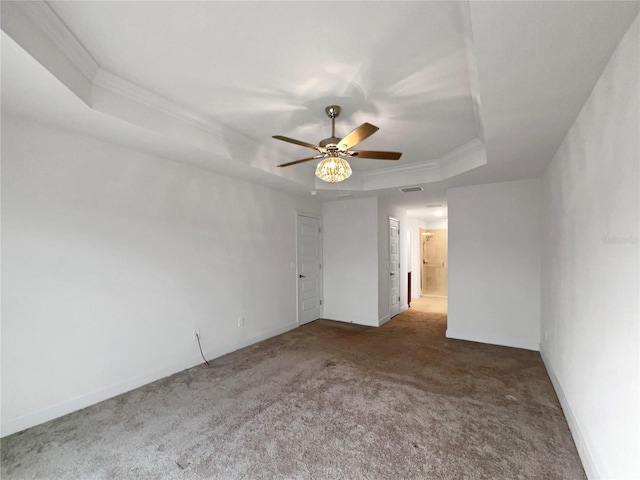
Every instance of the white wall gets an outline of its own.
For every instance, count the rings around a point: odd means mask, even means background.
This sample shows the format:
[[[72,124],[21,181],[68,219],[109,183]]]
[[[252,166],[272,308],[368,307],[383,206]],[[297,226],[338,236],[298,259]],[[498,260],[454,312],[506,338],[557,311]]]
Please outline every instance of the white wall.
[[[431,229],[448,229],[448,220],[444,219],[446,220],[435,220],[423,221],[423,226],[420,228]]]
[[[390,306],[389,283],[389,248],[388,217],[394,217],[400,221],[400,255],[401,261],[400,280],[401,311],[407,308],[407,274],[409,266],[403,248],[405,244],[403,235],[408,225],[406,211],[388,202],[372,197],[323,203],[322,207],[324,254],[324,318],[373,326],[379,326],[389,320]]]
[[[449,189],[448,193],[449,229],[448,337],[535,350],[539,349],[540,301],[540,225],[541,179],[527,180]]]
[[[639,203],[640,123],[639,22],[637,18],[618,47],[562,145],[547,168],[543,178],[544,215],[542,281],[542,354],[570,425],[589,478],[634,479],[640,478],[639,322]]]
[[[322,206],[323,228],[323,269],[324,303],[323,318],[373,326],[378,326],[378,239],[377,235],[378,203],[377,198],[352,199],[325,203]]]
[[[64,414],[202,362],[191,330],[199,327],[205,352],[210,358],[296,326],[295,247],[295,211],[320,212],[316,202],[155,157],[79,135],[46,127],[18,118],[2,116],[2,432],[3,436]],[[239,329],[236,317],[245,316],[245,326]]]

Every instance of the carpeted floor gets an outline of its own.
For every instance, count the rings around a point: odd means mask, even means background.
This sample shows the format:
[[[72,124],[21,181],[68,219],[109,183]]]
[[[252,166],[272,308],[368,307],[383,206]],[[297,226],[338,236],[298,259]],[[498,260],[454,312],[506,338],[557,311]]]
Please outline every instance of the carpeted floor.
[[[412,308],[378,329],[320,320],[211,362],[175,375],[78,412],[1,440],[2,479],[117,479],[415,479],[584,479],[584,473],[563,415],[538,352],[445,339],[446,317],[421,301],[412,302]]]

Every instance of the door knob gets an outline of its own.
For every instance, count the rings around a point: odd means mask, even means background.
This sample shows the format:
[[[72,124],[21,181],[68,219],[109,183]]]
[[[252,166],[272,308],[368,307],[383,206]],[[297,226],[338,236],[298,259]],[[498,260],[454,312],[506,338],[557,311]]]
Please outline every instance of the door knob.
[[[299,278],[306,278],[304,275],[300,274],[299,273]]]

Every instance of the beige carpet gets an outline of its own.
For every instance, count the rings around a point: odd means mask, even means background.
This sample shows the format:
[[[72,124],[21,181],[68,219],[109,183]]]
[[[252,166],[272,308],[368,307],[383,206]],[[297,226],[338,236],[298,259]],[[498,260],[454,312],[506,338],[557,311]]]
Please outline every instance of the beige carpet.
[[[425,313],[438,313],[446,315],[447,311],[448,301],[447,297],[435,296],[423,296],[419,298],[413,299],[412,298],[411,307]]]
[[[317,321],[285,334],[189,370],[67,416],[1,440],[2,478],[125,479],[476,479],[581,479],[585,477],[565,420],[538,353],[528,351],[445,339],[446,316],[421,300],[412,303],[412,308],[378,329],[328,321]]]

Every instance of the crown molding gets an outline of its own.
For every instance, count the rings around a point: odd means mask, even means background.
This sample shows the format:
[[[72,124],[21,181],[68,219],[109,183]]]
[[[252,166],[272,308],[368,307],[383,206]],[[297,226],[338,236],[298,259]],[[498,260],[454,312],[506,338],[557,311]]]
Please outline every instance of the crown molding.
[[[478,138],[483,142],[485,141],[484,125],[482,121],[480,88],[478,70],[478,64],[476,52],[476,43],[474,39],[473,24],[471,20],[470,6],[469,2],[458,2],[458,10],[462,24],[462,30],[464,38],[467,72],[471,94],[477,134]]]
[[[486,152],[485,145],[483,141],[479,138],[475,138],[470,141],[446,153],[437,160],[438,164],[442,167],[459,161],[478,152]]]
[[[99,67],[92,57],[46,3],[41,1],[16,2],[12,1],[0,1],[2,30],[87,105],[91,105],[91,82]]]
[[[278,157],[278,151],[251,137],[113,73],[102,67],[98,63],[58,16],[46,1],[36,0],[24,2],[2,2],[2,29],[90,107],[96,110],[235,162],[310,187],[332,190],[336,187],[315,179],[306,179],[304,172],[282,171],[273,166],[271,160]],[[481,139],[476,139],[436,159],[364,172],[355,172],[349,181],[349,189],[356,191],[366,191],[424,183],[438,182],[486,163],[486,152]]]
[[[486,151],[483,143],[480,139],[476,138],[471,141],[445,154],[438,159],[412,163],[396,167],[395,166],[354,174],[364,179],[373,178],[395,174],[400,174],[407,173],[416,175],[427,173],[431,174],[436,170],[443,171],[446,166],[459,163],[469,157],[481,151]]]
[[[14,1],[2,3],[2,28],[35,58],[42,63],[64,83],[71,88],[56,72],[69,67],[68,63],[50,68],[52,63],[59,59],[51,58],[53,51],[62,54],[76,71],[80,73],[89,84],[90,94],[87,102],[92,106],[96,90],[104,89],[179,120],[184,123],[213,134],[219,134],[222,128],[220,124],[197,114],[170,100],[114,74],[102,67],[98,63],[45,1],[37,0],[24,2]],[[24,37],[32,38],[43,37],[49,42],[49,51],[43,52]],[[25,23],[25,18],[30,23]]]
[[[458,151],[456,156],[449,159],[441,165],[441,171],[444,180],[461,174],[476,168],[487,164],[486,147],[476,138],[478,145],[475,140],[464,146]],[[474,144],[472,149],[470,144]]]
[[[437,170],[441,167],[437,161],[428,160],[430,161],[416,162],[395,167],[394,166],[353,174],[359,177],[365,179],[387,176],[391,174],[399,174],[406,173],[415,174]]]
[[[313,188],[313,182],[304,171],[276,169],[278,151],[249,136],[215,120],[200,114],[113,73],[101,67],[92,83],[92,100],[91,107],[96,110],[189,145],[264,174],[274,175],[285,180],[300,184],[307,188]]]
[[[94,92],[99,88],[106,90],[112,93],[126,98],[146,107],[150,108],[158,112],[172,117],[182,122],[212,134],[219,135],[221,131],[221,124],[205,117],[197,114],[187,108],[115,74],[103,68],[99,68],[98,72],[93,80],[92,84],[94,88]]]
[[[99,69],[99,65],[87,50],[52,9],[49,4],[44,1],[16,1],[14,2],[3,2],[3,16],[6,8],[16,8],[64,55],[82,74],[88,81],[92,81]]]
[[[2,2],[2,29],[22,47],[91,108],[164,135],[169,135],[198,147],[229,157],[232,141],[255,144],[256,140],[227,126],[208,118],[113,73],[100,66],[67,26],[57,15],[47,2],[38,0],[24,2],[14,1]],[[245,163],[249,164],[250,159],[240,158]]]
[[[483,165],[487,163],[486,150],[484,144],[478,137],[471,141],[449,152],[437,159],[413,163],[395,167],[391,167],[360,173],[355,172],[349,180],[349,188],[353,190],[366,191],[386,188],[401,187],[407,185],[431,183],[442,181]],[[320,189],[323,186],[316,183],[316,188]]]

